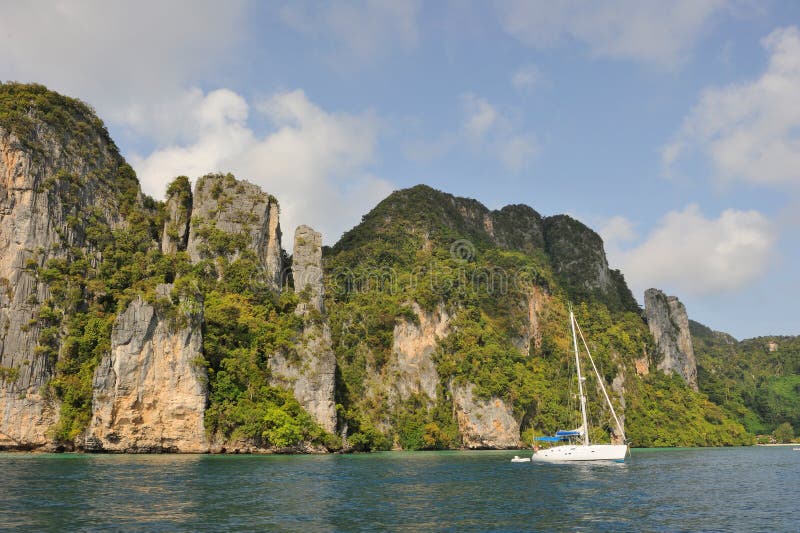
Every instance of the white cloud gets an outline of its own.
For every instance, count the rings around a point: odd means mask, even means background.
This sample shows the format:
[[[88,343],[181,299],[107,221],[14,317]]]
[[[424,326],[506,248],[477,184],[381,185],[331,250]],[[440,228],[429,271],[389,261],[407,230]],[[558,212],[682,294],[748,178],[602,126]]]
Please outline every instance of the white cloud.
[[[505,168],[513,172],[519,172],[529,165],[532,160],[539,154],[539,146],[534,136],[525,134],[512,136],[502,141],[499,146],[499,158]]]
[[[419,40],[417,19],[421,6],[420,0],[412,0],[399,2],[388,0],[345,0],[332,3],[306,0],[289,2],[280,9],[280,17],[287,26],[312,38],[324,37],[335,44],[330,50],[329,59],[337,66],[351,65],[354,60],[360,63],[369,62],[393,48],[398,47],[407,50],[415,48]]]
[[[53,89],[91,102],[106,119],[144,126],[141,115],[149,105],[159,106],[162,113],[169,107],[161,102],[172,102],[185,93],[183,88],[193,85],[196,75],[214,67],[239,40],[243,32],[247,2],[238,0],[222,3],[206,0],[115,2],[88,0],[69,2],[53,0],[48,1],[4,3],[0,27],[0,43],[4,79],[41,82]]]
[[[465,117],[464,116],[463,128],[466,135],[475,140],[480,140],[484,138],[489,131],[498,122],[498,111],[485,99],[479,98],[472,94],[466,94],[462,96],[462,105]]]
[[[622,216],[614,216],[605,223],[599,232],[605,243],[609,244],[626,243],[633,241],[636,237],[635,225],[628,219]]]
[[[684,120],[682,127],[674,141],[663,149],[662,158],[669,172],[671,166],[696,150],[711,160],[719,180],[741,180],[757,184],[783,185],[788,184],[800,185],[800,32],[796,26],[775,30],[761,42],[769,54],[767,69],[757,80],[747,83],[705,90],[697,105]]]
[[[189,114],[188,120],[198,125],[195,136],[189,143],[168,146],[143,157],[131,158],[146,192],[161,198],[167,184],[175,175],[186,174],[193,178],[209,172],[232,172],[238,177],[255,183],[278,198],[281,204],[281,223],[286,236],[284,246],[290,248],[294,228],[300,224],[308,224],[323,232],[325,243],[333,244],[342,232],[359,221],[360,217],[393,189],[390,183],[369,173],[368,168],[374,157],[379,128],[377,119],[371,114],[355,115],[325,111],[311,102],[301,90],[277,94],[255,105],[256,111],[265,115],[273,128],[268,134],[258,135],[247,125],[250,107],[242,97],[231,91],[223,89],[207,94]]]
[[[736,291],[765,273],[769,267],[775,241],[775,230],[769,220],[757,211],[726,210],[716,219],[706,218],[696,205],[689,205],[684,210],[669,212],[641,243],[623,248],[622,243],[629,243],[636,238],[632,223],[623,217],[614,217],[600,232],[606,242],[610,263],[620,267],[637,295],[645,289],[652,286],[689,295],[717,294]]]
[[[505,30],[524,44],[535,47],[547,47],[556,45],[566,40],[572,40],[587,44],[593,54],[599,56],[633,60],[668,68],[680,64],[686,57],[712,18],[726,4],[726,0],[611,0],[602,2],[571,0],[555,2],[548,0],[497,0],[495,3]]]
[[[488,152],[498,159],[507,171],[519,172],[530,164],[539,153],[538,142],[533,134],[521,132],[517,124],[488,101],[473,94],[468,93],[461,96],[462,108],[462,135],[467,142],[481,152]]]
[[[542,84],[544,78],[539,68],[534,65],[523,65],[514,72],[511,77],[511,83],[518,91],[528,91],[533,89]]]

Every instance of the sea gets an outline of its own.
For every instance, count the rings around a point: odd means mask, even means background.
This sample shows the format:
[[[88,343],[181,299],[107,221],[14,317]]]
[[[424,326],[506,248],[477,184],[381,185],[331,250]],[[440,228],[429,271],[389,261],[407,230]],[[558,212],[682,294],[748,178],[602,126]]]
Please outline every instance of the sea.
[[[789,446],[691,449],[635,449],[625,463],[559,465],[509,462],[520,451],[400,452],[342,455],[113,455],[0,453],[0,530],[7,531],[577,531],[717,531],[800,532],[800,453]]]

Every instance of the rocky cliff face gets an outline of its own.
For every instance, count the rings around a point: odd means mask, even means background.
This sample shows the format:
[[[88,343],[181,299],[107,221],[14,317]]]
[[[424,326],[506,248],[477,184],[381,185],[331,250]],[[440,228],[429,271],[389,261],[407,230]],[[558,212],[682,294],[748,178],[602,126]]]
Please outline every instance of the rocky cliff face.
[[[102,125],[85,105],[35,86],[10,85],[0,86],[5,122],[0,122],[0,368],[4,369],[0,383],[0,432],[20,447],[38,447],[48,443],[47,431],[58,419],[58,401],[47,393],[47,384],[54,375],[62,330],[52,317],[43,317],[41,311],[52,295],[47,282],[38,271],[51,260],[73,258],[77,251],[95,265],[101,260],[91,230],[99,228],[110,230],[123,226],[119,200],[121,189],[130,185],[129,167],[125,165]],[[62,124],[47,122],[46,115],[53,106],[62,109]],[[28,93],[24,108],[15,107],[14,91]],[[130,200],[138,202],[138,183]]]
[[[273,384],[289,388],[302,406],[322,428],[331,433],[335,432],[337,420],[334,396],[336,361],[331,345],[331,333],[327,322],[322,314],[324,310],[323,304],[324,288],[322,276],[322,235],[306,225],[296,228],[292,268],[295,290],[301,297],[295,313],[304,317],[304,326],[297,347],[297,356],[293,357],[283,354],[274,354],[269,361]]]
[[[177,452],[200,453],[208,450],[203,421],[207,398],[207,374],[202,362],[202,316],[200,307],[196,306],[188,313],[189,306],[183,304],[175,317],[169,317],[138,296],[117,319],[111,334],[111,352],[104,357],[95,372],[93,383],[92,420],[87,433],[85,446],[87,450],[142,453],[147,452]],[[162,285],[158,291],[162,302],[170,297],[171,285]]]
[[[394,356],[388,371],[397,397],[403,401],[415,394],[424,394],[429,400],[437,400],[437,386],[440,380],[433,357],[438,341],[448,335],[450,331],[449,326],[451,318],[442,304],[435,312],[426,312],[415,303],[413,309],[419,319],[417,323],[405,320],[395,326],[394,330],[392,351]]]
[[[570,290],[574,298],[580,300],[587,297],[600,299],[613,309],[638,311],[638,305],[619,271],[610,269],[605,253],[602,239],[597,233],[578,221],[566,215],[557,215],[544,219],[545,247],[555,273]]]
[[[645,311],[648,325],[656,342],[659,361],[657,366],[662,371],[675,373],[681,376],[694,390],[698,390],[696,361],[691,336],[688,317],[685,307],[676,297],[665,295],[662,291],[655,289],[648,289],[645,293]]]
[[[324,291],[322,261],[322,235],[308,226],[302,225],[295,230],[294,251],[292,259],[292,274],[296,291],[302,298],[297,310],[297,314],[307,314],[311,309],[319,313],[324,312]]]
[[[450,334],[452,318],[442,304],[433,312],[423,310],[415,303],[412,307],[418,318],[416,322],[405,320],[395,326],[393,340],[393,356],[387,368],[388,380],[374,380],[379,383],[389,381],[391,387],[387,399],[389,403],[403,402],[414,396],[422,395],[428,399],[430,406],[436,402],[440,377],[433,357],[440,341]],[[471,449],[498,448],[510,448],[519,445],[520,423],[515,418],[512,409],[500,398],[479,399],[473,394],[474,384],[458,385],[452,383],[446,387],[453,404],[453,415],[458,425],[462,446]],[[523,333],[528,342],[536,337],[529,326]],[[533,325],[537,321],[534,312]]]
[[[262,191],[259,187],[248,182],[239,180],[229,175],[208,175],[197,180],[192,201],[191,220],[187,246],[187,252],[193,262],[225,256],[231,261],[247,250],[253,251],[263,267],[269,282],[278,291],[281,287],[282,264],[281,255],[281,234],[279,222],[279,207],[276,199]]]
[[[451,386],[455,415],[458,424],[463,446],[470,449],[480,449],[491,448],[495,449],[512,448],[519,446],[520,424],[513,415],[513,410],[497,397],[484,400],[476,397],[473,392],[474,386],[470,384],[464,386]]]

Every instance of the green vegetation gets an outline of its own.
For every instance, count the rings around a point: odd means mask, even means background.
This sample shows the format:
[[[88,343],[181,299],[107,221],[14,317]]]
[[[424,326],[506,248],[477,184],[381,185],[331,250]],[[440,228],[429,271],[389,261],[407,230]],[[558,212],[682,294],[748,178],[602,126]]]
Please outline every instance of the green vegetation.
[[[749,432],[759,434],[770,433],[779,425],[785,422],[800,428],[800,337],[761,337],[740,342],[728,335],[713,331],[700,323],[689,321],[698,364],[698,380],[701,391],[707,394],[712,401],[722,407],[729,415],[743,424]]]
[[[105,127],[92,108],[80,100],[60,95],[39,84],[24,84],[9,82],[0,84],[0,126],[17,137],[26,147],[33,150],[34,154],[41,155],[44,140],[37,127],[43,123],[53,129],[57,139],[67,150],[77,154],[98,155],[105,146],[118,156],[118,152]]]
[[[193,223],[198,236],[205,240],[205,254],[214,258],[201,261],[176,279],[174,292],[179,299],[189,296],[202,300],[204,309],[203,338],[204,365],[209,369],[209,404],[205,417],[205,425],[210,437],[227,442],[246,442],[257,446],[282,448],[310,442],[335,448],[340,445],[316,424],[289,391],[271,385],[268,359],[279,353],[290,359],[296,358],[296,345],[304,324],[303,319],[293,313],[299,300],[292,291],[285,290],[278,296],[259,273],[263,268],[251,248],[250,235],[245,224],[242,233],[231,234],[220,230],[211,222],[194,217]],[[226,175],[226,187],[213,193],[220,203],[231,200],[236,182],[232,175]]]
[[[747,445],[755,443],[752,435],[747,433],[742,425],[726,416],[723,410],[709,401],[705,395],[696,393],[687,388],[681,379],[675,375],[666,376],[658,373],[646,377],[640,384],[651,389],[643,394],[631,395],[626,422],[629,437],[635,446],[650,447],[683,447],[704,446]]]
[[[794,437],[794,428],[788,422],[784,422],[777,427],[773,433],[773,435],[777,442],[782,443],[788,443],[793,441]]]

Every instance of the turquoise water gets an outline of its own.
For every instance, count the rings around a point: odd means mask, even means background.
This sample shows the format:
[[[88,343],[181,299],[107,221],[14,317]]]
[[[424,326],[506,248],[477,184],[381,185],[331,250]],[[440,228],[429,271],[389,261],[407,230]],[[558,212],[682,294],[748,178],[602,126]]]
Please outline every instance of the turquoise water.
[[[376,530],[419,531],[441,530],[464,531],[580,530],[585,531],[797,531],[800,527],[800,453],[790,447],[717,449],[635,450],[626,464],[545,465],[508,462],[515,452],[433,452],[316,456],[196,456],[162,455],[140,456],[0,454],[0,529],[23,531],[83,531],[104,530],[167,531],[223,531],[234,530],[325,531]]]

